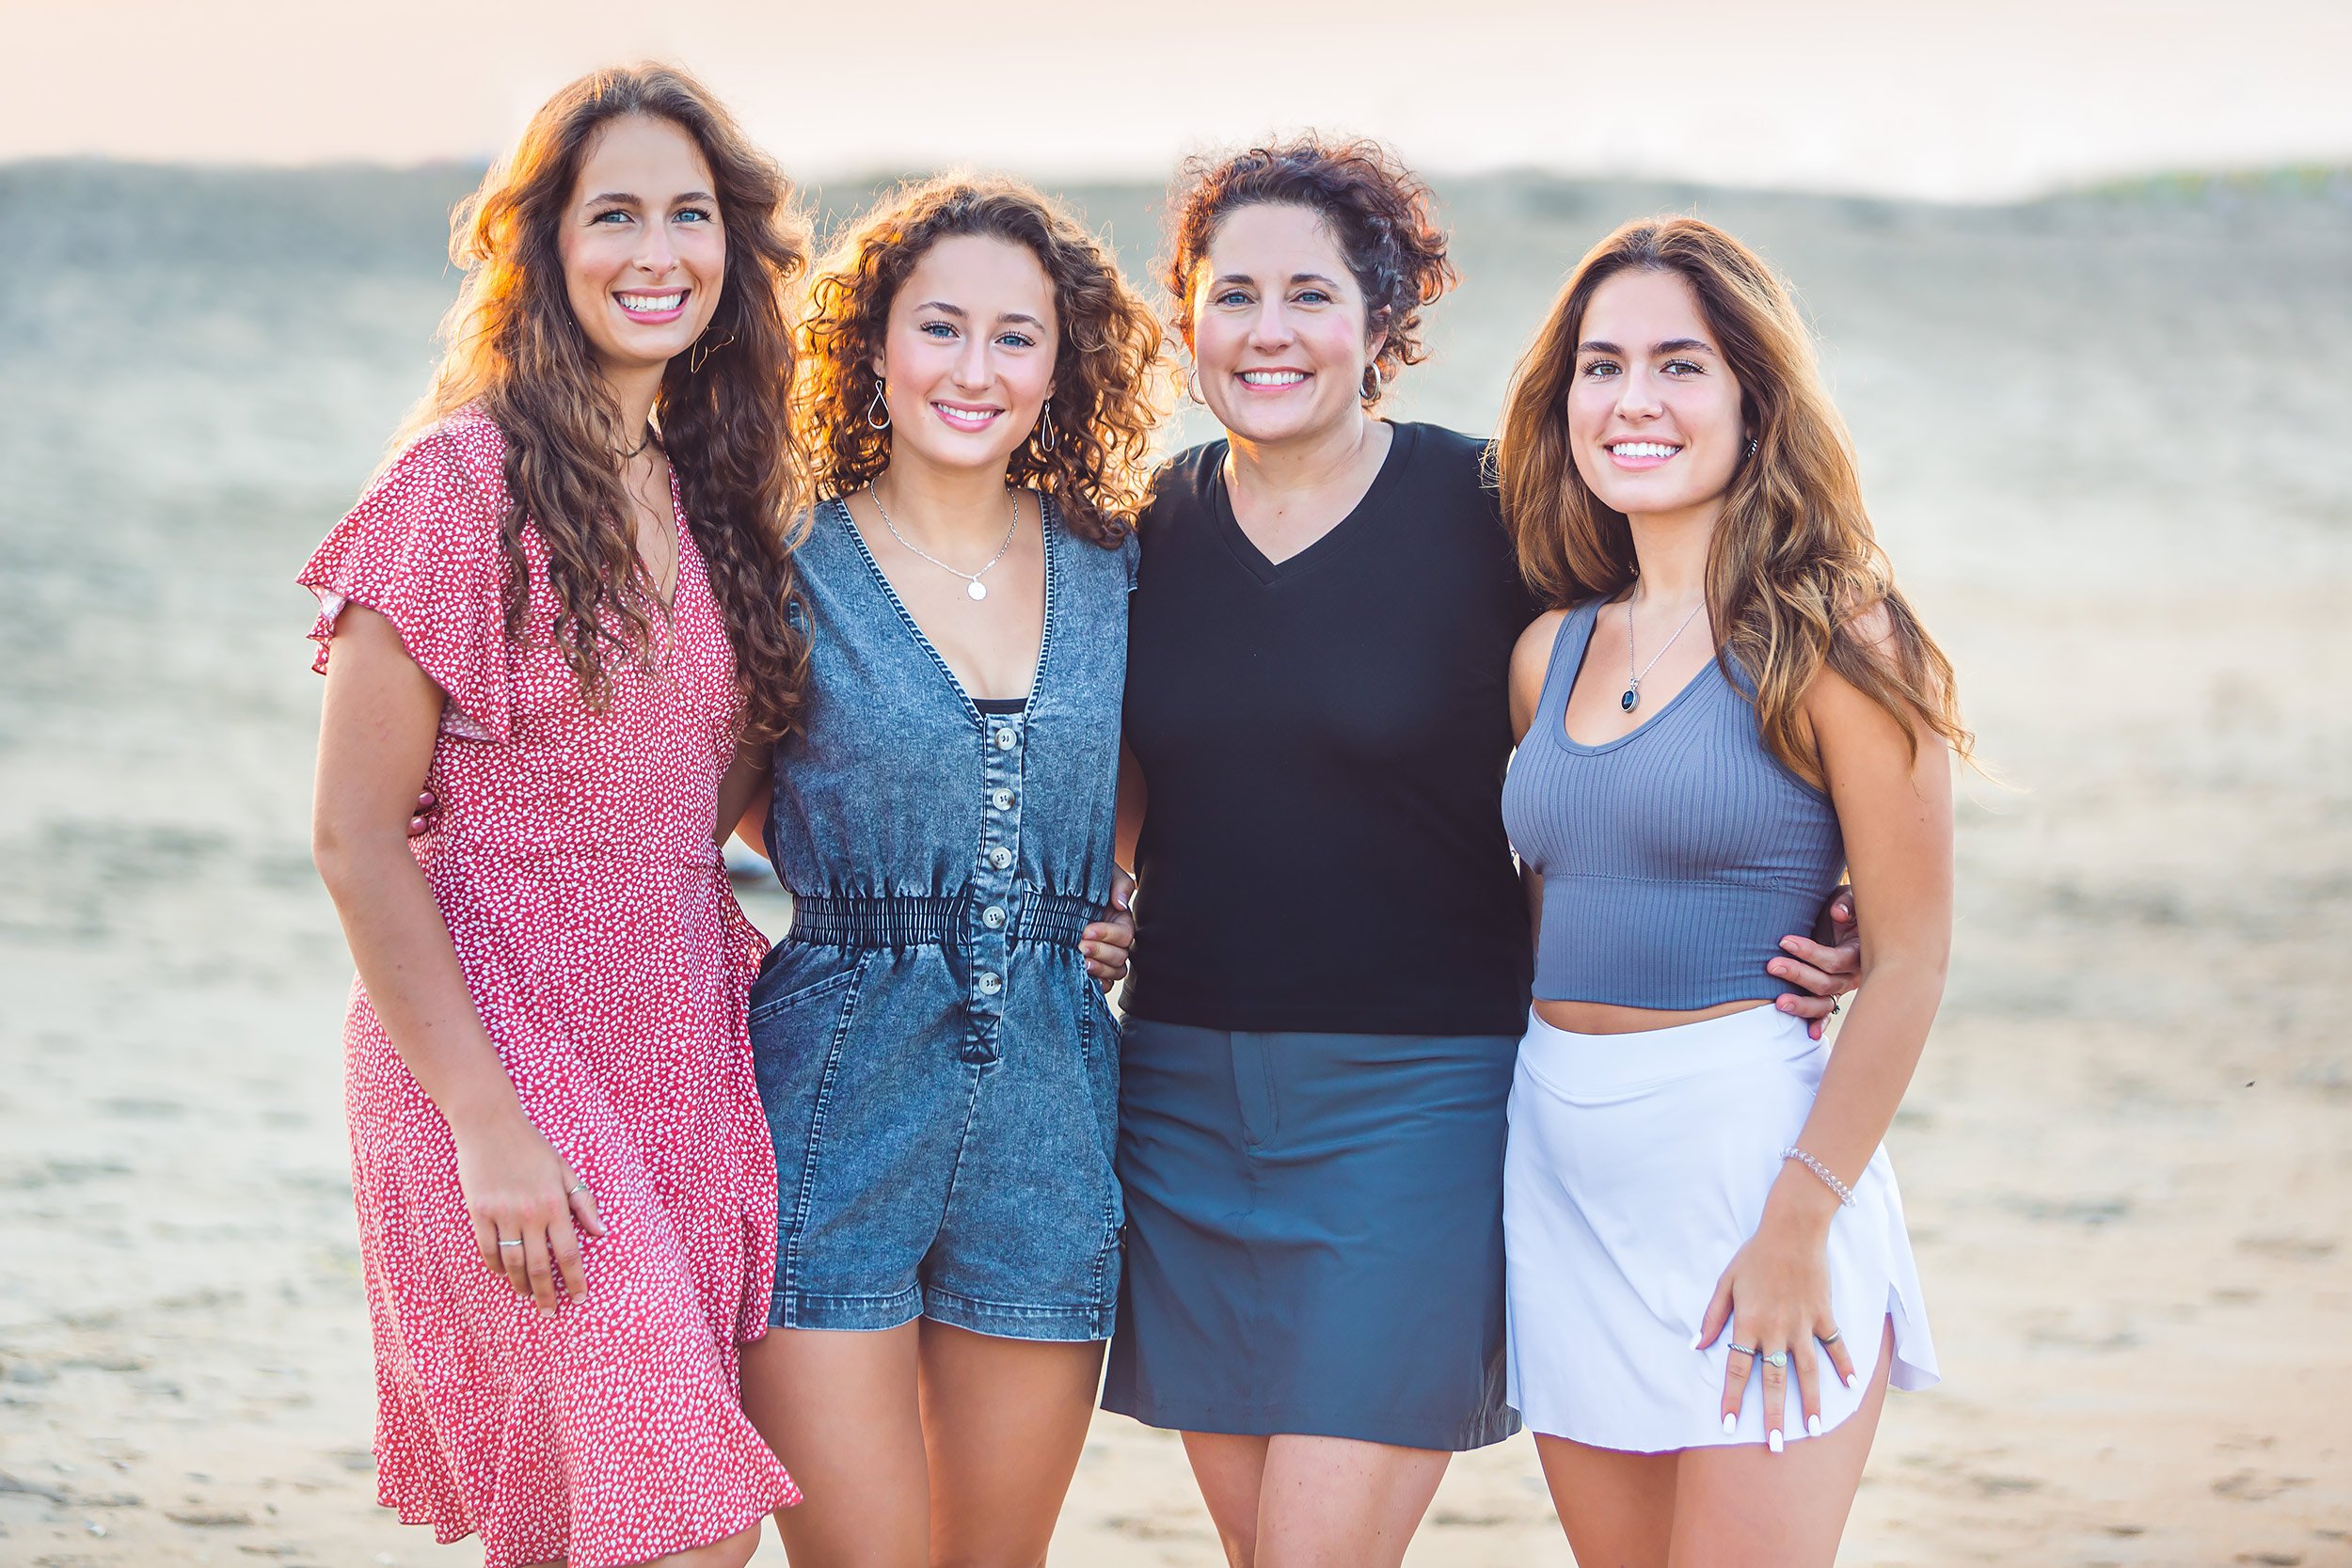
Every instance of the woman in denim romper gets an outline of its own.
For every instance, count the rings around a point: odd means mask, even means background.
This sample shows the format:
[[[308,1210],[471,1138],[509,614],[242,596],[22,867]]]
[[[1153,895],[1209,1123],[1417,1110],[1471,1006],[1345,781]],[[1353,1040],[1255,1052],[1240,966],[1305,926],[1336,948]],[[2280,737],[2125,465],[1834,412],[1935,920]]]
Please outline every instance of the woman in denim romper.
[[[1088,942],[1089,924],[1115,897],[1113,845],[1129,590],[1159,341],[1157,325],[1090,236],[1032,192],[1007,182],[939,181],[898,194],[850,236],[818,284],[810,420],[825,490],[796,559],[800,593],[791,610],[812,645],[805,710],[776,755],[765,845],[797,906],[751,997],[750,1033],[779,1171],[778,1259],[770,1336],[745,1366],[745,1407],[802,1483],[807,1504],[777,1517],[795,1565],[1041,1560],[1084,1435],[1120,1287],[1122,1206],[1115,1171],[1119,1028],[1088,958],[1121,974],[1124,946]]]

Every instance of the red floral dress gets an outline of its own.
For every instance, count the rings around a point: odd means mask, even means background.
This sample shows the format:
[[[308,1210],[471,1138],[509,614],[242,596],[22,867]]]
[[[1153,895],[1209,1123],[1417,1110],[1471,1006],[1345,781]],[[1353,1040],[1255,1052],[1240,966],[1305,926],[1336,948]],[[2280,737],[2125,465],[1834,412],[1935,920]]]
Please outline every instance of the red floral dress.
[[[544,549],[527,534],[533,598],[527,647],[509,641],[503,626],[503,436],[488,419],[468,411],[441,424],[404,452],[320,547],[299,578],[320,596],[317,669],[326,669],[337,613],[349,602],[378,611],[448,698],[427,780],[441,808],[413,849],[446,921],[476,1006],[532,1121],[592,1190],[608,1234],[583,1241],[587,1287],[550,1322],[482,1263],[462,1199],[451,1130],[398,1056],[362,988],[355,985],[343,1036],[354,1185],[380,1395],[375,1450],[380,1501],[448,1541],[480,1531],[488,1568],[562,1560],[573,1568],[620,1568],[726,1538],[799,1494],[740,1410],[737,1346],[764,1333],[775,1249],[775,1178],[745,1034],[745,999],[765,944],[736,906],[712,839],[718,784],[733,755],[740,718],[731,647],[672,482],[681,546],[675,605],[649,660],[610,657],[611,703],[595,712],[551,644]]]

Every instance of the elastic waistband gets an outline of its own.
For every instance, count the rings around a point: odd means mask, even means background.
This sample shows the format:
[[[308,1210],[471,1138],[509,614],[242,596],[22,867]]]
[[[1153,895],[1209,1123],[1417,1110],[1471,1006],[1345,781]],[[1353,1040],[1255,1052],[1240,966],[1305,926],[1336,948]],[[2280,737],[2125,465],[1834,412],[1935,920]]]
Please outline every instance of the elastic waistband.
[[[1769,1004],[1715,1018],[1654,1030],[1600,1035],[1561,1030],[1530,1011],[1527,1033],[1519,1043],[1522,1061],[1548,1079],[1577,1092],[1604,1093],[1724,1068],[1797,1059],[1825,1047],[1809,1038],[1805,1022]]]
[[[985,931],[981,900],[968,894],[890,897],[795,896],[793,922],[784,940],[788,943],[863,949],[963,945],[978,925]],[[1004,931],[1011,944],[1041,943],[1075,946],[1085,927],[1094,919],[1098,905],[1079,895],[1027,892],[1007,900]]]

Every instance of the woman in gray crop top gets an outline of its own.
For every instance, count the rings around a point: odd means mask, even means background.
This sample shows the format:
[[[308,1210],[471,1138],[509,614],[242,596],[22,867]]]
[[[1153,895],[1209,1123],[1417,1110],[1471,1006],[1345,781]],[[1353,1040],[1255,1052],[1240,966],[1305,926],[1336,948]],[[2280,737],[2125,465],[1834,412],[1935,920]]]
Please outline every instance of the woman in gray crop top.
[[[1511,1402],[1536,1436],[1558,1512],[1580,1560],[1832,1562],[1888,1386],[1924,1388],[1938,1376],[1897,1185],[1881,1143],[1921,1052],[1945,980],[1951,905],[1950,754],[1967,752],[1947,663],[1893,584],[1862,506],[1848,442],[1787,291],[1750,251],[1708,224],[1678,218],[1628,224],[1583,258],[1518,369],[1499,445],[1505,508],[1527,579],[1555,606],[1519,640],[1510,675],[1518,749],[1503,789],[1504,821],[1527,872],[1538,928],[1534,1003],[1512,1088],[1505,1187]],[[1864,936],[1865,986],[1833,1052],[1780,1008],[1764,963],[1848,872],[1873,922]]]

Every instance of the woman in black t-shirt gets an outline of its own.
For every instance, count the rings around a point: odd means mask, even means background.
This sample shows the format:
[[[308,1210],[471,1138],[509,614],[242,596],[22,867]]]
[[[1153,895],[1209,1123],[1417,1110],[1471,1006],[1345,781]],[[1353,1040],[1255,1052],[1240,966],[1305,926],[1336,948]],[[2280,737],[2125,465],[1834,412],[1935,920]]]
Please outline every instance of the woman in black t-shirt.
[[[1502,1172],[1505,1110],[1532,967],[1526,908],[1500,816],[1500,789],[1512,741],[1505,679],[1514,641],[1537,610],[1519,578],[1476,438],[1372,417],[1388,379],[1421,357],[1421,312],[1454,281],[1425,187],[1375,145],[1309,138],[1192,166],[1176,202],[1168,277],[1200,397],[1228,434],[1169,465],[1141,525],[1142,562],[1131,614],[1120,848],[1139,878],[1135,972],[1126,990],[1119,1163],[1129,1218],[1123,1293],[1103,1402],[1150,1424],[1179,1429],[1231,1560],[1246,1565],[1279,1543],[1336,1560],[1396,1564],[1454,1451],[1501,1440],[1518,1426],[1503,1401]],[[1846,984],[1801,964],[1791,978],[1835,992]]]

